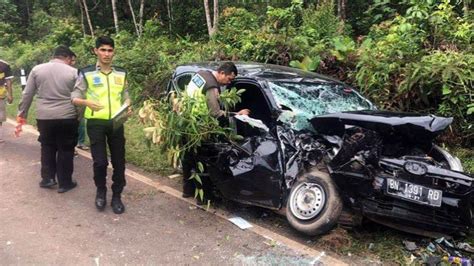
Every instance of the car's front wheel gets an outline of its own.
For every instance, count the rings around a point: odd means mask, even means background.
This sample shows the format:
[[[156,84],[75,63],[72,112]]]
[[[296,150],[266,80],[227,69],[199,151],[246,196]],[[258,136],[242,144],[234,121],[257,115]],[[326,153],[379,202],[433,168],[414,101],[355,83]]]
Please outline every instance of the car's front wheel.
[[[312,170],[298,179],[291,189],[287,202],[286,217],[292,227],[305,234],[312,236],[322,234],[332,229],[337,222],[341,213],[343,205],[335,184],[328,174],[317,170]]]

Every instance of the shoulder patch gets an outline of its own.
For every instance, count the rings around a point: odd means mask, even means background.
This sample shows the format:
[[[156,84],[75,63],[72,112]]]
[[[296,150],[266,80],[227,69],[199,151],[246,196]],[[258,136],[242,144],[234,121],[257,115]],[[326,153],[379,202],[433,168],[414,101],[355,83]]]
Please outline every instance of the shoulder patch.
[[[197,74],[195,74],[192,79],[191,82],[193,82],[196,86],[200,88],[206,83],[204,79],[201,75]]]

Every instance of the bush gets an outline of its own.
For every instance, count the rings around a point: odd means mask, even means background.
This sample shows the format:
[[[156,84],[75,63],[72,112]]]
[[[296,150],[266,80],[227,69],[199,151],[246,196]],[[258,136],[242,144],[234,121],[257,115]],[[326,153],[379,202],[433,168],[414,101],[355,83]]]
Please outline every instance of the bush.
[[[453,116],[455,120],[454,128],[456,136],[464,136],[463,140],[465,144],[471,145],[474,138],[472,112],[474,112],[473,103],[474,93],[473,86],[474,74],[472,44],[471,45],[473,21],[458,17],[448,0],[443,0],[441,4],[421,3],[412,5],[404,16],[397,16],[393,20],[385,22],[373,27],[369,35],[360,48],[360,56],[355,75],[357,83],[361,88],[362,92],[372,97],[381,108],[414,112],[432,112],[446,116]]]

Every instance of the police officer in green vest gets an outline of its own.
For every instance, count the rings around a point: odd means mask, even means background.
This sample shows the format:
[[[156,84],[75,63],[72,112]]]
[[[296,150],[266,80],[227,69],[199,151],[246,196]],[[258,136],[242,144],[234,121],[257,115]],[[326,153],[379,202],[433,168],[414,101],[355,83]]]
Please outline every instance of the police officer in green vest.
[[[238,73],[237,67],[231,62],[224,62],[214,71],[203,70],[199,71],[194,75],[186,88],[186,92],[189,96],[196,97],[204,97],[210,115],[218,120],[221,126],[227,126],[228,118],[231,115],[239,114],[240,115],[250,115],[250,109],[243,109],[235,113],[226,113],[221,107],[219,100],[221,86],[225,86],[229,84],[234,80]],[[195,169],[195,155],[192,151],[188,151],[183,156],[182,166],[183,170],[183,190],[182,197],[186,198],[194,196],[195,187],[201,188],[199,183],[190,179],[193,169]],[[197,204],[205,204],[210,195],[209,181],[207,181],[205,176],[202,176],[201,179],[205,197],[204,201],[197,199]]]
[[[71,97],[74,104],[78,106],[86,106],[84,116],[87,123],[87,131],[90,141],[93,160],[94,181],[97,188],[97,192],[95,200],[95,204],[98,210],[103,210],[106,205],[106,194],[107,190],[106,181],[108,161],[107,154],[107,145],[108,145],[111,157],[111,162],[113,167],[112,182],[112,196],[111,205],[114,213],[119,214],[125,212],[125,207],[121,200],[121,194],[126,183],[125,176],[125,146],[124,129],[122,124],[117,124],[114,115],[123,110],[129,115],[131,115],[130,101],[127,88],[127,72],[123,69],[111,65],[114,54],[114,42],[112,38],[104,36],[97,38],[94,51],[98,60],[96,65],[89,66],[80,70],[78,79]]]

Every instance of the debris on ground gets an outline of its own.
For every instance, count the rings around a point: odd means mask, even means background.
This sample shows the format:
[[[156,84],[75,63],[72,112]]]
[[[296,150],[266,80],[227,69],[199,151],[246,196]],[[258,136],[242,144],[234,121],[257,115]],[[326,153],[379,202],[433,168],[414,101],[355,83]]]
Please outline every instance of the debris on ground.
[[[252,227],[253,226],[244,219],[240,217],[231,217],[233,218],[229,218],[228,220],[239,227],[240,229],[244,230]]]
[[[173,174],[168,176],[169,179],[172,179],[183,176],[180,174]]]
[[[403,241],[403,243],[405,247],[408,251],[413,251],[417,249],[417,244],[416,246],[415,242],[407,241]]]
[[[472,265],[474,257],[474,248],[468,243],[457,243],[453,240],[442,237],[429,242],[421,241],[418,245],[414,242],[406,240],[403,242],[405,249],[411,253],[410,257],[412,262],[419,263],[426,265],[438,265],[442,264],[468,266]]]

